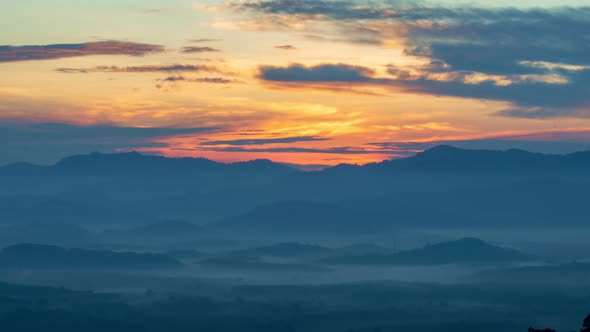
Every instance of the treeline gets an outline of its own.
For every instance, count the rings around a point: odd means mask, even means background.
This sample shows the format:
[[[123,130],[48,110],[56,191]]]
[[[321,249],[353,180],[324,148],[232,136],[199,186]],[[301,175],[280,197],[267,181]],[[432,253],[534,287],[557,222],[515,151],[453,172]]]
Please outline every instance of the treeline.
[[[466,319],[438,319],[433,311],[409,312],[393,306],[374,307],[370,305],[356,307],[327,305],[309,295],[307,302],[281,296],[272,300],[257,300],[235,297],[223,300],[193,296],[174,296],[152,291],[127,295],[72,291],[56,288],[7,285],[0,283],[0,330],[15,332],[50,331],[71,332],[126,332],[130,331],[145,332],[184,332],[205,331],[228,332],[302,332],[311,331],[334,332],[390,332],[399,331],[422,332],[435,332],[439,331],[468,332],[526,331],[526,325],[512,321],[503,321],[493,317]],[[590,332],[590,316],[585,319],[581,332]],[[548,332],[553,331],[529,329],[529,332]]]
[[[590,314],[584,319],[582,327],[580,331],[581,332],[590,332]],[[547,328],[545,329],[538,329],[531,327],[528,330],[528,332],[556,332],[556,330]]]

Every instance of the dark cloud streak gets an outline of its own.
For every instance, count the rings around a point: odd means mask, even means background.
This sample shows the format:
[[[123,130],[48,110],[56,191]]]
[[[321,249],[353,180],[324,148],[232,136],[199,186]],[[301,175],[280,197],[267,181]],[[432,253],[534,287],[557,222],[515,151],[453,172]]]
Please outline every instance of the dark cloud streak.
[[[228,145],[240,146],[243,145],[264,145],[268,144],[291,143],[302,142],[321,141],[325,141],[329,139],[313,136],[298,136],[294,137],[271,138],[267,139],[250,139],[228,140],[205,141],[199,145],[205,146]]]
[[[205,77],[193,78],[189,78],[182,76],[170,76],[165,78],[159,80],[159,81],[164,82],[186,82],[201,83],[224,84],[234,83],[237,81],[220,77]]]
[[[123,67],[117,66],[100,66],[92,68],[59,68],[55,70],[64,73],[91,73],[95,72],[110,73],[144,73],[167,72],[221,72],[217,67],[208,65],[176,64],[170,64],[168,65],[156,65],[134,66]]]
[[[194,43],[212,42],[218,42],[224,40],[222,39],[211,39],[204,38],[200,39],[192,39],[188,41]]]
[[[294,46],[292,45],[277,45],[273,47],[276,49],[290,51],[298,49]]]
[[[224,147],[222,148],[209,148],[203,149],[208,151],[225,152],[245,152],[258,153],[262,152],[275,153],[309,153],[332,154],[353,155],[376,154],[388,153],[382,150],[377,151],[373,150],[367,150],[350,147],[341,147],[320,149],[320,148],[285,147],[273,148],[254,148],[232,147]]]
[[[73,44],[32,45],[26,46],[14,46],[6,45],[0,46],[0,62],[14,62],[23,61],[46,60],[97,55],[115,55],[142,56],[153,53],[159,53],[164,52],[164,47],[159,45],[119,41],[111,40],[113,41],[104,41]]]
[[[206,47],[188,46],[187,47],[183,47],[181,50],[182,53],[191,54],[196,53],[215,52],[221,52],[221,50],[219,49],[214,48],[205,46]]]
[[[264,66],[259,67],[259,77],[264,80],[268,81],[289,82],[367,82],[371,80],[370,76],[374,74],[374,71],[366,67],[356,66],[345,64],[323,64],[307,67],[300,64],[292,64],[286,67]]]

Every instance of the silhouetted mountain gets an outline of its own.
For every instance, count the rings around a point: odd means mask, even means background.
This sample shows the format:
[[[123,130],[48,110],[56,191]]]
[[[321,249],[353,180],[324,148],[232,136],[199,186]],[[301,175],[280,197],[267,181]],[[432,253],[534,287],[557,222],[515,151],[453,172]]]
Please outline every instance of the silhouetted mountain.
[[[147,268],[167,268],[178,267],[182,265],[178,260],[162,254],[123,252],[119,252],[100,250],[89,250],[74,248],[64,248],[56,246],[33,244],[21,244],[6,247],[0,251],[0,267],[23,268],[115,268],[124,269]]]
[[[353,244],[338,248],[331,252],[337,255],[352,255],[350,256],[373,254],[384,254],[391,253],[392,250],[382,247],[378,245],[367,243],[362,243],[358,244]]]
[[[0,175],[19,175],[23,176],[38,175],[127,175],[131,176],[138,175],[161,174],[173,176],[200,173],[217,173],[222,172],[274,174],[288,174],[297,170],[282,164],[264,160],[258,160],[228,164],[220,163],[203,158],[168,158],[160,156],[146,155],[135,152],[108,154],[95,152],[90,154],[67,157],[50,166],[38,166],[25,163],[18,163],[0,167]]]
[[[230,252],[232,255],[255,256],[277,257],[292,258],[296,258],[316,256],[326,255],[332,252],[332,249],[317,245],[289,242],[287,243],[280,243],[272,245],[239,250]]]
[[[0,167],[0,175],[129,175],[164,174],[173,175],[206,172],[218,172],[270,174],[287,174],[299,171],[287,165],[266,160],[257,160],[228,164],[220,163],[203,158],[169,158],[151,155],[145,155],[134,152],[110,154],[96,153],[67,157],[52,166],[39,166],[27,163],[17,163]],[[441,144],[409,158],[402,158],[359,166],[345,164],[327,168],[322,172],[329,173],[348,173],[360,170],[367,171],[389,170],[402,171],[484,171],[491,172],[524,171],[582,170],[590,167],[590,152],[586,151],[562,155],[555,155],[535,153],[514,149],[503,151],[463,149]]]
[[[257,207],[239,216],[227,218],[204,226],[204,232],[219,232],[232,233],[236,235],[257,234],[275,235],[286,234],[316,234],[340,236],[345,235],[349,236],[361,233],[371,233],[388,232],[403,226],[412,227],[430,225],[444,226],[469,225],[472,218],[465,217],[458,213],[453,213],[438,206],[429,206],[422,202],[415,202],[416,206],[409,206],[405,204],[400,204],[388,196],[387,200],[380,200],[378,208],[371,202],[365,202],[357,198],[348,202],[325,202],[298,200],[278,202]]]
[[[55,165],[45,167],[20,164],[0,168],[0,175],[4,171],[0,193],[0,222],[7,224],[28,224],[38,222],[81,224],[96,229],[126,229],[163,220],[188,220],[204,227],[201,231],[204,237],[224,230],[224,235],[277,234],[355,235],[359,232],[387,232],[403,227],[425,227],[555,225],[585,225],[587,220],[586,197],[590,196],[589,153],[585,152],[561,156],[537,154],[514,150],[504,152],[465,150],[442,145],[409,158],[362,166],[343,165],[320,172],[298,172],[286,166],[265,160],[230,164],[223,164],[197,158],[168,158],[131,153],[115,154],[92,154],[66,158]],[[39,168],[51,176],[9,176],[22,166],[23,174],[39,173]],[[281,238],[274,241],[302,240]],[[138,236],[135,242],[145,241]]]
[[[236,234],[266,234],[281,233],[286,234],[303,232],[338,234],[343,232],[348,233],[352,231],[372,231],[379,222],[371,215],[354,209],[346,208],[330,203],[296,200],[298,201],[284,201],[259,207],[239,216],[225,219],[219,222],[205,226],[206,231],[224,231]]]
[[[441,171],[462,172],[469,171],[476,172],[480,171],[491,172],[513,172],[518,171],[535,172],[541,172],[561,170],[584,170],[590,167],[590,151],[559,155],[554,155],[528,152],[523,150],[512,149],[504,151],[480,150],[471,150],[458,148],[446,145],[440,145],[427,150],[412,157],[396,159],[379,163],[369,164],[360,168],[367,170],[416,171]]]
[[[75,225],[59,223],[26,223],[19,224],[0,226],[0,245],[6,246],[21,243],[40,243],[50,245],[71,246],[88,245],[98,242],[95,235],[80,227]]]
[[[173,235],[181,233],[191,233],[199,231],[201,227],[187,221],[179,220],[169,220],[171,221],[166,221],[154,223],[138,227],[128,232],[146,235],[155,236],[160,236]]]
[[[119,201],[91,192],[86,191],[67,194],[61,193],[55,196],[41,195],[24,195],[4,196],[0,201],[0,220],[6,223],[43,223],[49,221],[53,223],[88,224],[93,223],[115,223],[121,221],[131,222],[149,220],[149,215],[141,210],[134,211]],[[54,184],[57,189],[64,188],[59,184]],[[35,187],[33,191],[40,190]],[[43,181],[38,181],[39,185]]]
[[[102,242],[119,247],[126,248],[149,248],[153,250],[167,250],[170,248],[178,248],[178,243],[185,243],[194,241],[201,233],[202,227],[183,220],[169,220],[152,223],[129,229],[112,229],[103,231],[99,237]]]
[[[222,255],[220,256],[208,258],[199,261],[199,264],[211,267],[224,268],[222,269],[255,270],[282,271],[325,271],[326,269],[319,266],[302,263],[283,263],[267,261],[258,257],[235,255]]]
[[[440,243],[432,245],[428,245],[422,248],[400,252],[392,254],[373,254],[350,256],[335,257],[326,259],[325,262],[340,264],[379,265],[427,265],[450,264],[488,263],[499,262],[513,262],[530,260],[531,257],[513,249],[498,247],[487,243],[481,240],[473,238],[464,238],[459,240]]]
[[[535,266],[526,266],[506,267],[492,270],[488,270],[478,273],[478,279],[486,281],[508,283],[544,284],[549,285],[559,283],[568,283],[573,285],[583,283],[590,278],[590,262],[571,262],[573,263],[551,264],[546,264]]]
[[[47,167],[24,162],[15,163],[0,167],[0,175],[11,176],[27,175],[28,176],[43,175],[47,173]]]
[[[193,259],[202,258],[206,256],[207,256],[207,254],[203,252],[195,250],[187,249],[178,249],[174,250],[169,250],[163,253],[164,254],[171,257],[178,259]]]

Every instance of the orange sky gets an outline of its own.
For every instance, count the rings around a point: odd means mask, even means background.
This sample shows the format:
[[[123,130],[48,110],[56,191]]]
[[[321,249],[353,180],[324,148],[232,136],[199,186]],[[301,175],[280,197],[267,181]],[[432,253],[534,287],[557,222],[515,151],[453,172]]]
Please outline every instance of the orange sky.
[[[73,56],[30,60],[12,59],[0,62],[0,121],[53,122],[83,126],[104,125],[123,127],[192,128],[210,127],[215,129],[175,136],[143,138],[144,145],[122,146],[116,150],[136,150],[173,156],[202,156],[223,162],[264,158],[283,162],[309,164],[367,163],[404,155],[376,143],[464,140],[544,132],[578,132],[590,127],[590,118],[583,116],[515,117],[498,115],[515,107],[515,100],[451,95],[413,90],[395,83],[400,78],[391,73],[392,64],[424,79],[445,83],[456,79],[457,72],[421,72],[429,60],[407,52],[408,37],[388,28],[399,25],[395,20],[363,22],[365,28],[379,31],[380,43],[351,42],[339,35],[345,24],[318,17],[281,16],[279,25],[276,16],[236,11],[216,2],[200,3],[185,1],[151,1],[142,6],[132,1],[110,2],[92,5],[63,1],[69,8],[64,12],[40,2],[39,7],[14,4],[3,10],[3,14],[21,17],[6,21],[0,32],[0,39],[10,46],[117,41],[163,46],[144,54],[131,54],[137,50],[108,54],[97,54],[95,49]],[[263,78],[264,66],[286,68],[295,64],[311,69],[327,64],[357,66],[370,69],[368,77],[350,81],[278,81]],[[462,76],[463,83],[476,85],[492,81],[496,86],[519,84],[518,80],[551,81],[547,84],[564,84],[561,76],[552,74],[511,76],[472,73]],[[194,66],[199,68],[183,67],[173,71],[173,65]],[[81,13],[89,13],[87,21],[80,18]],[[54,18],[38,18],[44,12]],[[358,21],[346,21],[346,27]]]

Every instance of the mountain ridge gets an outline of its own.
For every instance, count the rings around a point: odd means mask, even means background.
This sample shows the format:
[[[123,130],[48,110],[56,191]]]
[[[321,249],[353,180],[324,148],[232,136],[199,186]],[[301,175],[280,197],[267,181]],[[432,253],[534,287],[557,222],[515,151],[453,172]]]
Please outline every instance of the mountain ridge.
[[[493,245],[477,238],[466,237],[456,240],[443,242],[435,244],[429,244],[423,247],[415,249],[402,251],[390,254],[370,254],[354,256],[346,256],[327,258],[325,262],[337,264],[368,265],[432,265],[485,263],[514,262],[531,260],[533,257],[514,249],[503,247]]]
[[[23,243],[4,247],[0,252],[0,267],[30,268],[134,268],[175,268],[183,266],[178,260],[163,254],[127,252],[119,252],[107,250],[95,250],[76,248],[67,248],[59,246],[28,243]]]
[[[257,172],[262,171],[270,173],[284,173],[297,172],[295,168],[280,163],[276,163],[266,159],[257,159],[248,161],[231,163],[222,163],[201,157],[195,158],[184,157],[180,158],[173,158],[161,156],[142,154],[134,151],[121,153],[107,153],[93,152],[88,154],[68,156],[51,165],[44,166],[21,162],[0,166],[0,175],[128,175],[149,173],[154,174],[168,173],[187,174],[203,172],[209,172],[218,173],[226,171],[241,172]]]
[[[265,159],[259,159],[230,163],[222,163],[201,157],[195,158],[186,157],[178,158],[141,154],[137,152],[109,153],[92,152],[88,154],[65,157],[53,165],[44,166],[21,162],[0,166],[0,175],[106,175],[163,174],[225,173],[223,172],[242,173],[285,174],[304,172],[294,166]],[[309,172],[320,174],[332,174],[360,172],[369,172],[446,171],[500,171],[523,171],[581,170],[590,167],[590,151],[583,151],[565,154],[547,154],[516,149],[500,150],[481,150],[460,148],[449,145],[439,145],[409,157],[392,159],[363,165],[343,164]]]

